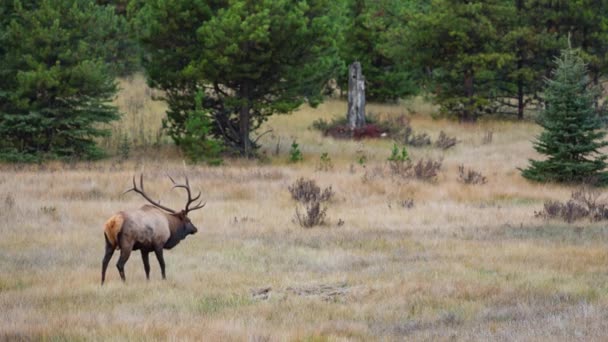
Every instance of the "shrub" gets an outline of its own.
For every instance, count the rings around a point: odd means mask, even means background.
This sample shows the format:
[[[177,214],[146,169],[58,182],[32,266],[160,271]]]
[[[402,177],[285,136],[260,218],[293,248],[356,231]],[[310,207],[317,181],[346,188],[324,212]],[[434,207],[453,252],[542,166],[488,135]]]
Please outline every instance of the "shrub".
[[[561,219],[569,223],[585,218],[588,218],[593,221],[608,220],[608,204],[599,200],[599,192],[587,187],[582,187],[572,193],[570,198],[565,204],[558,201],[548,201],[544,203],[543,211],[535,212],[535,216],[547,219]]]
[[[328,171],[333,169],[333,163],[327,152],[325,152],[321,154],[319,163],[317,167],[317,170],[322,171]]]
[[[435,143],[435,147],[440,148],[444,150],[446,150],[456,145],[458,141],[455,137],[449,137],[445,132],[441,131]]]
[[[397,144],[394,144],[392,149],[391,151],[391,155],[388,159],[388,161],[402,162],[410,160],[408,153],[405,147],[403,147],[400,152]]]
[[[411,198],[405,198],[407,199],[398,200],[396,201],[396,205],[401,208],[408,209],[410,209],[414,207],[414,200]],[[392,209],[393,207],[392,203],[388,201],[388,205],[389,209]]]
[[[362,166],[365,167],[365,165],[368,159],[367,154],[365,150],[361,148],[359,148],[356,152],[357,163]]]
[[[472,169],[467,169],[466,171],[464,165],[460,165],[458,169],[459,169],[459,172],[458,181],[465,184],[471,184],[475,185],[479,184],[483,184],[487,183],[487,180],[485,176],[484,176],[479,172]]]
[[[371,112],[367,114],[366,120],[369,124],[373,124],[379,127],[382,131],[387,133],[388,136],[395,138],[401,134],[407,127],[410,127],[410,120],[405,114],[393,115],[388,115],[376,114]]]
[[[415,134],[412,128],[408,126],[404,130],[404,136],[403,141],[404,139],[404,144],[416,147],[421,147],[428,146],[432,144],[430,137],[425,133]]]
[[[346,117],[338,117],[336,118],[331,118],[333,119],[329,122],[322,118],[313,121],[311,128],[314,129],[321,131],[324,135],[327,135],[327,132],[331,129],[335,127],[342,126],[346,126],[348,125],[348,121]]]
[[[313,129],[318,130],[324,133],[329,129],[330,125],[327,121],[322,118],[320,118],[318,119],[313,121],[310,128]]]
[[[433,181],[435,180],[442,165],[442,160],[433,160],[429,158],[428,160],[420,159],[413,167],[414,177],[420,180],[427,181]]]
[[[404,146],[400,151],[397,144],[394,144],[390,156],[388,159],[389,169],[393,175],[398,175],[404,177],[408,177],[412,166],[412,164],[407,151]]]
[[[288,187],[289,192],[290,192],[293,199],[297,201],[302,203],[321,202],[325,202],[330,200],[335,194],[330,186],[322,191],[320,187],[316,183],[314,180],[306,180],[303,178],[299,178],[294,184]]]
[[[299,146],[295,139],[291,145],[289,161],[292,163],[295,163],[303,160],[303,156],[299,148]]]
[[[304,211],[301,213],[299,208],[296,205],[295,214],[295,218],[300,226],[305,228],[309,228],[320,225],[324,225],[326,216],[327,208],[325,207],[321,207],[321,200],[315,200],[305,204],[304,207]]]

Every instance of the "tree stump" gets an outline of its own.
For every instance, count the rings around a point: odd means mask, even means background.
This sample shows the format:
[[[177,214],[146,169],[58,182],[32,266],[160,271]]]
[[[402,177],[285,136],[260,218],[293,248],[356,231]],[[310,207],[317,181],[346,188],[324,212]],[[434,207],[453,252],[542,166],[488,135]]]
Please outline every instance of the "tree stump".
[[[356,61],[349,66],[348,97],[348,110],[347,117],[350,129],[352,131],[365,125],[365,79],[362,73],[361,64]]]

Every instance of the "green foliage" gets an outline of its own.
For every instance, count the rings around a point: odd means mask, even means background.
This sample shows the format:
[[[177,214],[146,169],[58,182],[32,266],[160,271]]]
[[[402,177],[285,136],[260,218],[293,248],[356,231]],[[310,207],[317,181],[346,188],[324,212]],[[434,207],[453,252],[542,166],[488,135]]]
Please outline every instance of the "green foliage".
[[[393,0],[348,0],[348,6],[346,26],[343,43],[340,48],[340,55],[348,65],[356,61],[361,63],[363,74],[366,80],[366,99],[373,101],[394,101],[401,97],[412,95],[418,93],[418,87],[412,76],[415,71],[406,61],[398,56],[391,55],[392,43],[390,39],[394,32],[402,30],[407,22],[402,18],[411,12],[413,1]],[[339,82],[341,89],[348,89],[348,74],[346,70],[340,74]]]
[[[293,163],[299,162],[303,160],[303,156],[300,150],[298,143],[294,140],[291,145],[290,152],[289,160],[292,164]]]
[[[110,103],[117,90],[112,69],[109,64],[113,35],[116,18],[112,9],[98,6],[92,1],[82,0],[43,0],[34,4],[28,1],[3,2],[1,6],[0,33],[0,136],[4,137],[0,143],[0,159],[12,161],[33,161],[45,158],[75,158],[94,159],[103,156],[103,152],[95,145],[94,139],[110,133],[99,124],[107,123],[118,118],[118,111]]]
[[[220,165],[222,162],[221,156],[222,146],[221,142],[215,139],[212,134],[212,124],[209,112],[202,107],[203,98],[203,94],[199,91],[196,96],[196,109],[192,111],[185,121],[185,132],[181,142],[180,147],[185,154],[191,161],[196,162],[204,161],[211,165]]]
[[[608,184],[608,175],[605,171],[607,157],[599,152],[600,148],[608,146],[608,142],[603,141],[606,132],[600,131],[601,123],[594,106],[597,88],[589,87],[586,65],[578,52],[569,49],[562,52],[561,58],[556,59],[556,68],[546,86],[545,93],[546,108],[542,115],[539,123],[545,129],[534,144],[535,150],[549,158],[543,161],[530,160],[530,167],[522,171],[522,175],[529,179],[542,182],[549,181],[558,182],[579,183],[592,181],[602,185]]]
[[[402,18],[407,24],[393,26],[388,30],[389,44],[385,50],[391,59],[411,61],[411,65],[425,72],[421,82],[424,88],[429,91],[444,115],[455,116],[463,121],[474,121],[481,115],[490,113],[515,114],[522,119],[526,108],[542,103],[541,93],[544,86],[542,78],[550,73],[550,62],[566,45],[567,37],[571,36],[573,46],[581,49],[581,55],[587,63],[594,83],[598,86],[602,75],[608,68],[608,26],[605,19],[608,13],[608,0],[552,1],[522,0],[514,1],[489,0],[483,1],[435,0],[406,5]]]
[[[526,1],[522,0],[512,3],[514,15],[500,19],[509,27],[500,42],[506,51],[510,51],[513,57],[512,63],[508,63],[500,70],[493,85],[493,100],[497,111],[504,113],[512,113],[516,112],[519,119],[523,119],[526,106],[543,101],[539,96],[544,87],[543,78],[551,68],[551,61],[565,45],[565,40],[561,39],[556,30],[548,27],[559,15],[551,10],[552,5],[540,3],[536,1]]]
[[[365,166],[367,162],[368,158],[365,152],[363,151],[357,151],[357,153],[356,160],[359,165],[365,167]]]
[[[480,2],[464,2],[456,0],[433,0],[428,8],[416,13],[412,16],[405,34],[396,38],[407,51],[401,51],[402,58],[411,58],[413,63],[426,70],[431,71],[428,81],[430,86],[434,91],[434,99],[440,105],[443,112],[451,115],[455,114],[461,121],[474,121],[488,104],[494,90],[492,83],[497,77],[497,71],[514,61],[514,55],[498,42],[509,29],[505,19],[513,16],[512,6],[506,2],[498,0]]]
[[[109,15],[105,24],[108,29],[108,37],[101,45],[105,50],[106,60],[109,64],[112,71],[117,75],[123,77],[132,75],[136,72],[141,70],[141,63],[140,61],[142,52],[136,37],[127,17],[127,6],[130,0],[98,0],[95,2],[101,6],[108,6],[115,11],[115,15]]]
[[[327,171],[332,170],[334,166],[331,158],[327,152],[323,152],[320,156],[319,165],[318,163],[317,170],[323,171]]]
[[[318,104],[327,81],[332,78],[341,66],[337,52],[337,41],[340,37],[338,24],[335,19],[340,16],[341,1],[317,0],[304,2],[292,0],[232,1],[195,2],[183,0],[161,0],[145,3],[134,20],[146,52],[145,66],[152,86],[164,90],[169,107],[165,128],[179,145],[184,134],[186,119],[194,105],[194,93],[203,86],[207,95],[202,107],[209,110],[214,122],[213,132],[224,140],[225,147],[246,156],[251,156],[257,146],[250,136],[269,116],[279,113],[289,113],[306,101],[313,105]]]
[[[388,161],[393,162],[402,162],[409,161],[410,159],[407,151],[405,146],[402,147],[401,151],[399,151],[397,144],[394,144],[391,151],[391,155],[388,159]]]

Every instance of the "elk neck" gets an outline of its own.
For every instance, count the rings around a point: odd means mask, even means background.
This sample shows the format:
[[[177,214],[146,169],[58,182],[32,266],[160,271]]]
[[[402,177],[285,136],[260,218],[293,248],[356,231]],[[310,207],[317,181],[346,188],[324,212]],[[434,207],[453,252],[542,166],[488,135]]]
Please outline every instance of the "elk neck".
[[[185,228],[184,223],[181,219],[171,214],[166,214],[171,235],[164,245],[164,249],[170,249],[174,247],[182,240],[188,235]]]

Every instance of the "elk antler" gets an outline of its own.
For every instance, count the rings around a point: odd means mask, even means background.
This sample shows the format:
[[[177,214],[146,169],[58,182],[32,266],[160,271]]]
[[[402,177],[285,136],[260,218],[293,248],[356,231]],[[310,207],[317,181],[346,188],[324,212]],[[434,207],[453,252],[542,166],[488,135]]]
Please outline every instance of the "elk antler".
[[[177,212],[174,210],[166,207],[157,202],[154,201],[149,197],[145,194],[144,189],[143,178],[143,174],[141,174],[140,177],[140,189],[137,188],[137,185],[135,180],[135,176],[133,176],[133,188],[130,189],[122,193],[124,194],[133,191],[141,195],[142,196],[149,202],[153,205],[159,208],[175,214]]]
[[[171,176],[168,176],[174,185],[173,188],[183,188],[187,191],[188,198],[184,211],[186,215],[188,212],[203,208],[206,204],[206,202],[201,205],[202,201],[201,199],[193,208],[188,208],[191,204],[199,199],[201,195],[201,194],[200,190],[199,193],[193,198],[192,199],[191,192],[191,191],[189,183],[187,176],[185,176],[185,184],[179,184],[175,182]]]

